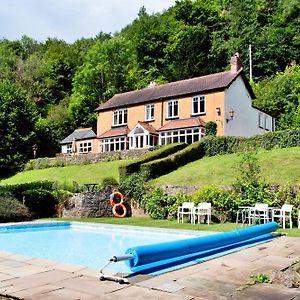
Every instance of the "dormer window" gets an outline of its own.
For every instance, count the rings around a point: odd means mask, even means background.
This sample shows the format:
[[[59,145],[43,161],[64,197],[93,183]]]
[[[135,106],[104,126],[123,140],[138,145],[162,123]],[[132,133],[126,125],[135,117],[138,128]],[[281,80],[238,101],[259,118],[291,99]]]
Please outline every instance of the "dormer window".
[[[192,98],[192,115],[206,114],[205,113],[205,96],[196,96]]]
[[[116,126],[127,125],[127,109],[122,109],[114,111],[113,112],[113,126]]]
[[[154,119],[154,104],[147,104],[149,105],[145,105],[145,121],[153,121]]]

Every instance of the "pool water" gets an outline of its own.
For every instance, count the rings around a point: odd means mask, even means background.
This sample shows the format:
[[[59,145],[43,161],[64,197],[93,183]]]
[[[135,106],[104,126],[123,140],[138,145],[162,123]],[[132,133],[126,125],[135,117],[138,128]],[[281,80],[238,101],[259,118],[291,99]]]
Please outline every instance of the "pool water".
[[[108,262],[110,258],[116,255],[124,255],[126,249],[135,246],[158,243],[167,241],[184,239],[206,234],[202,233],[160,229],[151,229],[140,227],[123,226],[113,225],[87,225],[74,222],[62,222],[64,223],[35,224],[11,226],[0,226],[0,250],[33,257],[46,259],[58,262],[100,269]],[[112,272],[130,273],[129,269],[124,262],[111,263],[106,270]]]

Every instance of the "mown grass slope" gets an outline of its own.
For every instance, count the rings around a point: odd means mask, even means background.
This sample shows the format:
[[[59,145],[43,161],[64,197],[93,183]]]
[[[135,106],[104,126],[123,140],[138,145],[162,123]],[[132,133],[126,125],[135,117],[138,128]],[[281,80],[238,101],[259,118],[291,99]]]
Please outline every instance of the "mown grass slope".
[[[76,165],[61,167],[50,168],[37,170],[33,170],[21,172],[11,177],[0,182],[1,185],[8,184],[15,184],[31,182],[35,181],[48,180],[57,182],[60,185],[70,185],[74,180],[80,184],[89,183],[94,183],[101,184],[105,177],[112,177],[119,181],[118,167],[128,162],[128,160],[117,160],[119,161],[102,162],[86,165]]]
[[[213,157],[204,157],[203,159],[192,162],[166,175],[160,177],[152,181],[157,186],[165,185],[188,186],[194,185],[197,186],[214,185],[223,186],[232,184],[240,174],[239,169],[239,165],[242,158],[240,154],[230,154],[226,155],[221,155]],[[267,150],[262,150],[257,153],[258,163],[261,168],[261,176],[264,181],[268,183],[287,184],[285,183],[300,184],[300,147],[294,147],[290,148]]]
[[[213,157],[207,157],[188,164],[169,174],[160,177],[152,181],[156,185],[175,185],[182,186],[193,185],[197,186],[212,185],[224,186],[225,185],[231,185],[239,175],[239,163],[242,157],[238,154],[230,154],[228,155],[221,155]],[[96,183],[100,184],[105,177],[113,177],[119,181],[118,167],[129,161],[122,161],[100,162],[96,164],[72,166],[26,171],[19,173],[12,177],[1,181],[0,184],[15,184],[43,180],[56,181],[60,185],[70,184],[74,181],[81,183]],[[285,183],[300,184],[300,147],[292,147],[294,148],[275,149],[267,151],[263,150],[259,151],[257,156],[261,169],[262,179],[268,183],[287,184]]]

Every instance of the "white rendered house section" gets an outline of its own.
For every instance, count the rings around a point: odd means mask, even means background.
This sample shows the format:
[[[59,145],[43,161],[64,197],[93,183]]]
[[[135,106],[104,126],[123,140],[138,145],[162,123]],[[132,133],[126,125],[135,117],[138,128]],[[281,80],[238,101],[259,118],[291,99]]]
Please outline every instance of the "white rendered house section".
[[[253,107],[252,106],[252,99],[247,89],[241,76],[239,76],[229,87],[225,92],[225,103],[224,136],[240,136],[249,137],[254,135],[261,134],[265,133],[269,131],[273,131],[273,118],[269,115]],[[230,109],[234,111],[234,117],[230,121],[229,114]],[[264,125],[262,127],[262,121]]]

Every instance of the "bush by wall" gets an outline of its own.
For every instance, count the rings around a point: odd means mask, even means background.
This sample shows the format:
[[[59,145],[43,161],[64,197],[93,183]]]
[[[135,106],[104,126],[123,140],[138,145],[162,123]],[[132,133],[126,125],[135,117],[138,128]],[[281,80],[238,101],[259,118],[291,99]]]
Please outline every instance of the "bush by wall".
[[[3,193],[8,193],[12,195],[19,200],[22,201],[24,191],[30,190],[41,189],[52,191],[56,188],[55,183],[50,181],[37,181],[33,182],[19,184],[2,186],[0,186],[0,195]]]
[[[23,196],[24,196],[23,201],[26,207],[28,207],[28,208],[31,213],[33,217],[50,217],[54,216],[55,212],[55,206],[58,202],[58,200],[52,192],[48,190],[40,189],[36,189],[34,190],[30,190],[24,191]]]
[[[1,222],[23,221],[29,219],[29,212],[27,207],[26,207],[22,204],[16,199],[10,196],[6,197],[0,196],[0,222]]]
[[[67,191],[63,190],[58,190],[55,183],[50,181],[40,181],[34,182],[12,185],[0,186],[0,197],[9,197],[16,199],[20,204],[24,205],[28,209],[27,216],[36,217],[52,217],[55,213],[55,205],[71,194]]]
[[[119,169],[120,179],[124,178],[129,175],[137,172],[141,171],[140,166],[145,163],[151,161],[155,159],[159,159],[165,157],[186,147],[187,145],[183,143],[177,143],[175,144],[170,144],[160,148],[154,150],[149,153],[148,153],[136,161],[133,162],[123,166],[120,166]]]

